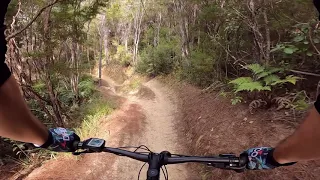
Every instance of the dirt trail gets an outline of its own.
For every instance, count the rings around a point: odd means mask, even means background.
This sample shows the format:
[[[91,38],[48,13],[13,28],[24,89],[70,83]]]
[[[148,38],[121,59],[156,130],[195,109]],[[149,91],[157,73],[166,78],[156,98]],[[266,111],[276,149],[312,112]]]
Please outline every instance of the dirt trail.
[[[127,137],[127,139],[120,146],[131,144],[142,144],[147,146],[151,151],[156,152],[160,152],[166,150],[168,150],[173,153],[180,153],[184,150],[179,145],[177,133],[174,127],[174,123],[177,111],[177,101],[173,95],[160,83],[156,80],[152,80],[145,84],[144,83],[144,88],[149,88],[154,94],[153,98],[138,98],[135,96],[128,97],[130,101],[139,105],[143,110],[146,116],[145,123],[145,128],[142,134],[139,138],[133,140]],[[114,164],[112,169],[113,175],[113,179],[137,179],[137,168],[142,166],[144,164],[125,158],[118,158]],[[168,167],[168,172],[171,179],[175,180],[179,180],[188,179],[187,171],[185,165],[177,165]],[[144,168],[141,174],[141,179],[146,179],[146,168]]]
[[[153,152],[160,152],[164,150],[168,150],[173,153],[184,153],[183,149],[180,144],[178,139],[176,130],[174,127],[178,111],[177,100],[173,94],[160,83],[156,80],[151,80],[143,85],[143,89],[148,89],[149,95],[151,91],[152,96],[147,97],[139,95],[139,92],[125,97],[117,97],[122,100],[122,106],[110,116],[102,121],[101,126],[101,132],[109,131],[109,135],[107,144],[114,147],[125,146],[137,146],[142,144],[148,146]],[[50,161],[30,174],[26,179],[28,180],[39,179],[60,179],[64,180],[79,179],[95,179],[130,180],[138,178],[138,173],[143,164],[130,159],[101,153],[99,154],[86,155],[78,161],[73,158],[61,158],[55,161]],[[168,166],[170,179],[175,180],[195,179],[189,176],[185,165]],[[105,79],[109,87],[102,88],[103,94],[108,97],[116,95],[114,86],[118,86],[110,79]],[[144,168],[141,174],[141,179],[146,179],[146,168]]]

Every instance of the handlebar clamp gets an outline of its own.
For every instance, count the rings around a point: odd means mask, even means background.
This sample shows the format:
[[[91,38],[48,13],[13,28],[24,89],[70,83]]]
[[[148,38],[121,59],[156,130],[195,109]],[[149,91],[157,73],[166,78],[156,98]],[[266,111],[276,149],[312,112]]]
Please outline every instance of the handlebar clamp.
[[[238,157],[234,154],[220,154],[219,157],[226,158],[230,159],[228,163],[211,163],[207,164],[216,168],[222,169],[233,170],[239,173],[241,173],[245,171],[247,162],[248,162],[247,157],[242,156]]]

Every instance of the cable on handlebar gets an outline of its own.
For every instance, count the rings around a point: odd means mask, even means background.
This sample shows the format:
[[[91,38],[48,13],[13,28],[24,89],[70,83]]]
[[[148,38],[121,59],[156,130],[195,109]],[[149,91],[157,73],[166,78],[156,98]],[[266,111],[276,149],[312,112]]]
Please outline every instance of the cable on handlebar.
[[[138,176],[138,180],[140,180],[140,177],[142,170],[147,163],[143,163],[145,164],[140,168]]]
[[[152,152],[147,146],[143,145],[142,145],[138,147],[132,146],[118,147],[118,149],[136,149],[132,152],[143,153],[151,153]],[[146,152],[136,152],[141,149],[142,150],[148,151]]]
[[[126,146],[128,147],[119,147],[119,149],[131,149],[135,148],[136,149],[132,152],[141,153],[145,153],[143,152],[136,152],[141,149],[144,150],[148,151],[148,153],[153,153],[147,146],[143,145],[142,145],[138,147]],[[169,180],[169,177],[167,168],[165,165],[161,167],[162,172],[164,176],[164,178],[165,180]],[[142,167],[140,169],[138,175],[138,180],[140,180],[141,173],[143,169],[147,163],[144,163]],[[177,156],[179,156],[178,154]]]
[[[168,180],[169,179],[168,170],[167,172],[167,168],[164,164],[163,168],[162,166],[161,169],[165,177],[165,180]],[[165,172],[163,169],[164,166]]]
[[[140,149],[146,150],[151,153],[152,152],[148,147],[144,145],[141,145],[138,147],[137,148],[134,152],[138,152],[136,151]]]

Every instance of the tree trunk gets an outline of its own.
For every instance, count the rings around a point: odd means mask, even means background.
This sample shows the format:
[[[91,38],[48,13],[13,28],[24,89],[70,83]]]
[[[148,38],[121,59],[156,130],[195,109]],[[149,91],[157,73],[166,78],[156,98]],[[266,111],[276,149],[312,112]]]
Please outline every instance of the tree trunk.
[[[142,20],[144,16],[144,9],[142,7],[142,3],[144,3],[145,2],[140,2],[139,6],[134,19],[134,27],[135,31],[134,46],[133,63],[137,64],[137,60],[139,49],[140,38],[141,32],[141,28]]]
[[[44,40],[43,45],[44,43],[44,51],[46,55],[43,67],[43,71],[45,72],[45,78],[44,78],[50,99],[53,110],[55,122],[57,125],[63,127],[64,125],[62,117],[61,108],[59,101],[58,101],[56,93],[55,94],[54,89],[50,73],[48,70],[48,65],[52,63],[52,59],[51,58],[53,54],[51,45],[50,32],[50,19],[52,7],[49,7],[44,14]]]
[[[99,86],[102,86],[102,50],[103,52],[102,48],[103,49],[102,45],[103,47],[102,43],[103,43],[101,38],[100,37],[99,50]]]
[[[87,47],[87,59],[89,66],[89,73],[92,74],[91,66],[90,55],[90,49],[91,48]]]
[[[72,74],[70,78],[70,82],[71,84],[72,90],[75,96],[75,101],[77,101],[80,99],[79,94],[79,90],[78,86],[79,82],[79,57],[78,57],[80,53],[78,53],[79,49],[79,45],[72,40],[70,48],[71,54],[71,58],[70,67]]]
[[[128,52],[128,43],[129,39],[132,26],[132,24],[130,21],[127,26],[128,26],[125,31],[124,43],[126,52]]]
[[[103,37],[104,41],[104,45],[105,55],[105,59],[106,65],[110,63],[109,54],[109,29],[108,27],[104,27],[104,39]]]
[[[157,37],[156,41],[156,45],[159,45],[160,41],[160,32],[162,20],[162,14],[160,11],[159,16],[159,17],[157,29],[157,36],[155,37]]]
[[[265,65],[267,65],[267,67],[270,63],[270,58],[271,44],[270,31],[268,18],[267,11],[267,1],[265,0],[263,0],[263,15],[264,19],[265,35],[266,42],[265,55]]]
[[[188,57],[189,55],[189,46],[188,23],[188,19],[185,17],[186,13],[185,1],[181,0],[177,0],[179,1],[175,1],[175,10],[178,15],[178,23],[180,32],[181,42],[181,47],[182,57]]]

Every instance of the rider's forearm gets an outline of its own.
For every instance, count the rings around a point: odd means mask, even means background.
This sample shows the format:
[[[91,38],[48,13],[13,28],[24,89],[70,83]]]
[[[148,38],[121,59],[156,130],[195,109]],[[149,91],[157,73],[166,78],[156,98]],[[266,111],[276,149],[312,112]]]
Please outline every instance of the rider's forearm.
[[[320,114],[314,107],[310,112],[308,116],[294,134],[285,140],[276,147],[273,155],[274,155],[275,160],[282,164],[293,162],[304,161],[311,160],[320,159]]]
[[[38,121],[32,114],[28,108],[20,92],[19,87],[16,82],[5,63],[5,55],[7,50],[5,37],[4,34],[5,29],[4,22],[4,17],[6,13],[8,4],[10,3],[10,0],[0,0],[0,136],[11,138],[11,139],[26,142],[28,142],[40,145],[44,144],[48,138],[48,131],[45,126]]]
[[[48,131],[46,127],[38,120],[34,117],[28,108],[20,92],[20,89],[13,76],[11,76],[0,88],[0,136],[7,137],[19,141],[32,143],[36,144],[41,145],[45,143],[48,137]]]

